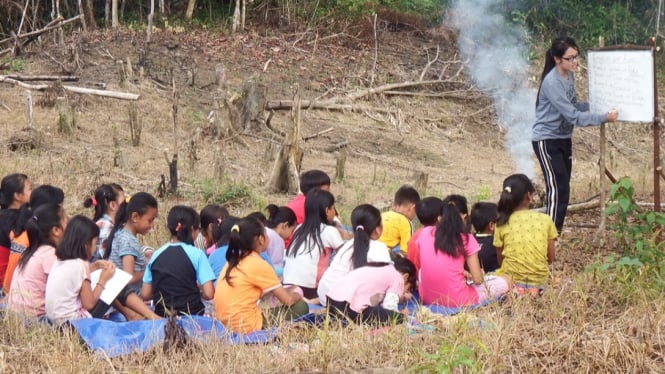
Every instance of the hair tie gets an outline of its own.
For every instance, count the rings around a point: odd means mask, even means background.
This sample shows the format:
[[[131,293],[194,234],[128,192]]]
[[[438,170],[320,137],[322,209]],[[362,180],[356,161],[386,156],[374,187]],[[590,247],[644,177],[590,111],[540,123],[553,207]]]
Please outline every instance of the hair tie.
[[[513,191],[512,190],[510,186],[506,186],[504,189],[504,191],[508,192],[509,194]]]
[[[357,225],[356,227],[356,231],[364,231],[364,229],[365,229],[363,225]]]
[[[125,203],[128,204],[129,204],[129,203],[131,200],[131,195],[127,195],[125,198]]]
[[[32,216],[32,218],[34,221],[38,221],[38,217],[36,216]]]
[[[95,197],[93,196],[91,199],[91,203],[93,207],[95,207],[99,204],[98,203]]]
[[[455,202],[451,200],[450,202],[449,200],[447,204],[452,206],[456,206]]]
[[[183,225],[179,222],[178,222],[175,228],[176,233],[177,232],[181,230],[182,226]]]
[[[231,229],[231,232],[235,232],[239,233],[240,231],[240,229],[238,225],[236,224],[237,225],[233,225]]]
[[[223,222],[222,218],[217,218],[217,225],[220,226],[221,226],[222,222]]]

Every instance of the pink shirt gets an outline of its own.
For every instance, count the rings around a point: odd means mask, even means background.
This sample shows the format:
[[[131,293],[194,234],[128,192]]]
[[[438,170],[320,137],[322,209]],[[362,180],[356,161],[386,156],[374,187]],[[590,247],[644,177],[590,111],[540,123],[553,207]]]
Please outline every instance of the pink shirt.
[[[421,227],[412,235],[408,243],[407,248],[406,256],[414,265],[418,274],[421,266],[420,257],[420,250],[417,241],[425,227]]]
[[[289,208],[295,213],[296,217],[296,224],[302,224],[304,220],[305,214],[305,204],[306,196],[302,194],[299,194],[285,206]]]
[[[54,324],[59,325],[69,320],[91,317],[90,313],[82,306],[80,295],[80,291],[85,279],[90,280],[90,274],[88,262],[82,259],[70,259],[68,260],[56,260],[53,265],[46,284],[45,297],[45,304],[46,316]]]
[[[8,308],[17,313],[37,317],[41,316],[45,314],[45,292],[46,284],[51,267],[56,260],[55,252],[55,248],[49,245],[41,245],[35,252],[23,268],[16,267],[13,277],[8,298]]]
[[[361,313],[366,307],[380,305],[387,293],[391,293],[401,297],[404,291],[404,280],[401,274],[397,271],[393,265],[387,265],[378,267],[370,266],[366,266],[355,269],[350,272],[344,277],[332,285],[330,289],[327,293],[328,298],[340,302],[347,301],[351,309],[357,313]]]
[[[471,286],[467,285],[464,275],[464,265],[466,257],[477,253],[481,250],[475,238],[469,234],[462,234],[463,238],[465,256],[454,258],[440,251],[434,251],[434,236],[436,227],[425,227],[419,237],[417,244],[420,249],[420,274],[419,293],[423,304],[435,304],[450,307],[466,306],[477,304],[479,299],[477,291]]]

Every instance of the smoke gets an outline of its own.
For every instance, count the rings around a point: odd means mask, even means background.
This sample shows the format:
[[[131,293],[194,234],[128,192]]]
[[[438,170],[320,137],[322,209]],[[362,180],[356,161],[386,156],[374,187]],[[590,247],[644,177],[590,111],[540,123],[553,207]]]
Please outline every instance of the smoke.
[[[531,141],[532,126],[535,118],[535,101],[536,91],[528,86],[528,75],[529,67],[524,40],[527,34],[524,29],[508,23],[498,10],[496,0],[454,0],[449,19],[450,24],[459,31],[459,43],[460,52],[467,65],[470,76],[478,88],[493,99],[495,110],[498,115],[500,126],[506,130],[505,145],[514,160],[516,171],[533,178],[535,174]]]

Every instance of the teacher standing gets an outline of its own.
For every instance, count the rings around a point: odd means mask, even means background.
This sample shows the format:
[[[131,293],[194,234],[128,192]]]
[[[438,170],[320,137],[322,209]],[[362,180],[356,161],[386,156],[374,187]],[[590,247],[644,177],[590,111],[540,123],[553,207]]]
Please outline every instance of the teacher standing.
[[[572,134],[575,126],[590,126],[617,120],[618,112],[614,110],[604,113],[589,113],[589,103],[577,101],[574,84],[574,73],[578,68],[579,49],[574,40],[568,37],[563,37],[554,40],[547,53],[536,103],[536,118],[532,134],[532,144],[544,176],[546,191],[546,212],[553,220],[559,233],[561,233],[569,201],[572,166]]]

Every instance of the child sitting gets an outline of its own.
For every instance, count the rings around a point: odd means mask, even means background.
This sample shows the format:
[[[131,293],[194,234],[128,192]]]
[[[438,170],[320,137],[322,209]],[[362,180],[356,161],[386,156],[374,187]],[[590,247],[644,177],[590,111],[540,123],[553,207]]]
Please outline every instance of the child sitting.
[[[89,261],[94,254],[99,233],[99,229],[93,221],[83,216],[75,216],[68,223],[62,239],[55,252],[57,259],[50,271],[45,290],[45,307],[46,315],[50,322],[59,325],[69,320],[94,317],[100,319],[106,312],[109,306],[99,299],[107,283],[112,278],[116,268],[112,262],[99,260],[90,266]],[[131,293],[126,298],[125,306],[134,313],[150,319],[159,318],[135,294]],[[99,280],[93,289],[91,285],[90,276],[91,267],[102,269]]]
[[[283,277],[284,284],[299,286],[303,291],[304,297],[313,301],[317,301],[317,287],[324,271],[328,268],[333,251],[341,247],[344,242],[337,228],[332,226],[335,215],[334,197],[330,192],[318,189],[309,192],[306,199],[305,206],[306,210],[305,221],[296,229],[286,254]]]
[[[496,221],[498,215],[496,203],[488,202],[476,202],[471,209],[470,218],[474,231],[474,236],[479,244],[481,249],[478,255],[481,267],[485,273],[493,272],[499,268],[496,249],[493,244]]]
[[[296,217],[293,211],[287,207],[279,207],[273,204],[266,206],[269,216],[265,223],[266,231],[269,241],[268,248],[266,252],[278,276],[283,274],[285,247],[285,240],[291,237],[296,227]]]
[[[309,170],[301,174],[299,185],[301,194],[299,194],[285,205],[293,211],[296,217],[296,223],[301,225],[304,221],[305,215],[305,202],[307,194],[312,190],[317,188],[322,190],[329,191],[331,183],[330,177],[324,172],[320,170]]]
[[[210,255],[217,247],[216,243],[220,235],[219,231],[222,223],[229,215],[229,211],[221,205],[211,204],[204,207],[200,212],[201,228],[199,235],[197,236],[197,240],[201,240],[203,242],[202,246],[205,250],[207,255]]]
[[[390,256],[385,245],[377,240],[380,235],[382,230],[381,221],[381,212],[375,207],[368,204],[363,204],[358,206],[352,211],[351,218],[352,226],[354,230],[354,239],[346,242],[337,252],[333,258],[330,265],[323,275],[318,285],[317,290],[319,301],[322,305],[326,306],[326,296],[331,286],[343,278],[354,269],[359,268],[373,262],[386,263],[391,262]]]
[[[259,254],[267,249],[268,242],[264,227],[259,220],[252,218],[244,218],[231,228],[227,257],[228,261],[223,269],[216,287],[214,298],[216,317],[231,331],[246,334],[266,328],[281,319],[292,319],[308,313],[308,307],[299,294],[286,290],[281,284],[279,279],[270,265],[260,258]],[[263,315],[258,305],[259,298],[267,294],[271,294],[281,302],[282,306],[267,310],[267,315]]]
[[[97,245],[97,250],[92,259],[93,262],[103,257],[105,250],[105,243],[108,238],[110,233],[113,229],[115,217],[119,207],[125,199],[124,190],[120,185],[113,183],[100,185],[95,191],[93,197],[89,198],[84,201],[84,207],[88,208],[93,207],[94,211],[93,222],[94,220],[100,229],[100,233]]]
[[[8,298],[8,309],[25,316],[40,318],[45,315],[45,290],[47,279],[53,264],[56,260],[55,248],[60,242],[67,224],[68,218],[64,208],[58,204],[45,204],[36,209],[33,216],[25,225],[30,245],[21,255],[14,274]]]
[[[435,227],[426,227],[417,242],[419,243],[421,264],[419,293],[423,304],[434,304],[449,307],[460,307],[477,305],[506,293],[510,287],[510,279],[498,276],[484,277],[478,259],[479,246],[474,237],[468,233],[461,211],[466,211],[466,199],[459,195],[452,195],[444,198],[441,219]],[[467,264],[473,285],[468,285],[465,277],[464,264]]]
[[[399,188],[395,194],[392,206],[392,210],[382,214],[383,231],[379,241],[383,242],[392,252],[401,252],[405,255],[407,251],[408,243],[413,233],[413,226],[411,221],[415,218],[416,213],[415,208],[420,199],[419,193],[412,187],[406,185]]]
[[[9,260],[11,244],[10,234],[15,225],[19,211],[22,205],[29,202],[32,190],[32,185],[26,174],[10,174],[5,176],[0,183],[0,296],[2,296],[2,286],[6,272]]]
[[[144,300],[152,300],[155,307],[155,313],[163,317],[174,314],[189,315],[204,315],[205,308],[201,299],[210,300],[214,297],[213,282],[216,278],[204,253],[193,245],[199,230],[199,215],[193,208],[185,206],[174,206],[170,211],[167,218],[167,223],[171,236],[171,241],[154,252],[144,273],[141,295]]]
[[[419,237],[425,227],[435,226],[438,221],[443,205],[442,200],[436,197],[427,197],[419,201],[416,207],[416,214],[422,226],[412,236],[408,243],[406,256],[414,265],[418,273],[420,269],[420,250],[417,244],[418,237]]]
[[[554,241],[558,234],[554,223],[550,217],[546,214],[529,210],[532,195],[535,191],[533,185],[527,176],[520,174],[514,174],[505,179],[503,183],[503,188],[498,205],[498,218],[493,243],[497,251],[498,262],[500,266],[496,273],[512,277],[518,292],[525,289],[542,289],[546,285],[549,272],[548,265],[555,260],[555,250]]]
[[[327,294],[327,302],[330,312],[337,316],[347,317],[356,323],[367,323],[373,325],[385,325],[393,322],[398,323],[404,322],[406,316],[398,311],[398,304],[408,297],[409,291],[416,286],[417,278],[415,267],[408,259],[401,257],[396,257],[393,264],[387,263],[371,263],[353,270],[333,285]]]

